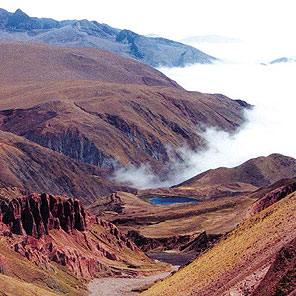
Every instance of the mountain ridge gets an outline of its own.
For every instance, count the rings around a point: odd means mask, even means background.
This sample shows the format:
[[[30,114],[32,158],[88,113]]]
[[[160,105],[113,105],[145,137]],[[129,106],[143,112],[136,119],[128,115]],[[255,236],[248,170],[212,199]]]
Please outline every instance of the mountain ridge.
[[[154,38],[141,35],[126,29],[120,30],[109,26],[105,24],[101,24],[95,21],[81,20],[76,20],[58,21],[48,18],[32,18],[19,9],[14,13],[10,13],[1,8],[0,31],[0,40],[5,41],[18,41],[33,42],[72,47],[92,47],[104,49],[115,53],[124,57],[132,58],[149,65],[156,67],[164,66],[169,67],[183,67],[188,64],[199,63],[212,63],[217,59],[193,47],[164,38]]]

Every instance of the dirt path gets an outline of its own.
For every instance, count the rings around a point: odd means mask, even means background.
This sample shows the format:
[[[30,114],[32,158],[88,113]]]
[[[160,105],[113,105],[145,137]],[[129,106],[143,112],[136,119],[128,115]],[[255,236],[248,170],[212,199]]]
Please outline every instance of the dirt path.
[[[169,275],[171,272],[166,272],[161,274],[152,276],[137,278],[103,278],[95,279],[90,283],[88,287],[91,293],[90,296],[132,296],[139,295],[139,292],[135,292],[132,290],[139,288],[149,285],[155,282],[156,280],[161,279]],[[172,270],[177,270],[179,266],[174,266]]]

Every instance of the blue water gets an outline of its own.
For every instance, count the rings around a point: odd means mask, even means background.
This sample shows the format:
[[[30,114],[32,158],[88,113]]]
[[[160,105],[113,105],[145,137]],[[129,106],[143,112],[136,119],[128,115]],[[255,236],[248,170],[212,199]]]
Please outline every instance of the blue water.
[[[198,202],[198,200],[190,198],[182,197],[156,197],[158,198],[153,198],[149,200],[150,203],[160,205],[166,205],[178,203],[194,203]]]

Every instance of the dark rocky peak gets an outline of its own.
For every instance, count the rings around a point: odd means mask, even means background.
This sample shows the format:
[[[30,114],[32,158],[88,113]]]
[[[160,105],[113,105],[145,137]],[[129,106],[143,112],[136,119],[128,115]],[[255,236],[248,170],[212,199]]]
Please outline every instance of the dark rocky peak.
[[[13,14],[8,18],[7,27],[8,29],[23,30],[29,30],[33,28],[34,27],[31,18],[20,9],[17,9],[14,14]]]
[[[10,20],[13,20],[17,22],[30,21],[31,18],[25,13],[20,9],[17,9],[13,15],[12,13]]]
[[[14,16],[16,16],[29,19],[30,17],[20,9],[17,9],[14,14]]]
[[[58,28],[62,26],[59,21],[57,21],[53,19],[47,18],[41,18],[31,17],[25,13],[20,9],[17,9],[14,14],[10,13],[9,13],[6,24],[5,24],[7,29],[10,30],[15,31],[13,30],[22,31],[27,31],[29,32],[33,30],[46,30],[54,28]],[[1,17],[1,13],[0,11],[0,15]]]
[[[11,15],[11,13],[10,13],[4,9],[0,8],[0,18],[1,16],[0,22],[2,22],[2,18],[5,17],[7,17]]]
[[[121,30],[117,36],[116,39],[117,42],[126,43],[133,43],[135,39],[141,36],[129,30],[124,29],[126,30]]]

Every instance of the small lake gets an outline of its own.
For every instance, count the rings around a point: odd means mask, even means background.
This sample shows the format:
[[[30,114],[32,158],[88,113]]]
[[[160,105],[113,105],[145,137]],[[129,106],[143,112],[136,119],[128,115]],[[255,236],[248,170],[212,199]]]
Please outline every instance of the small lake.
[[[149,202],[153,204],[162,205],[166,205],[178,203],[195,203],[200,201],[192,198],[182,197],[177,197],[171,196],[173,197],[158,197],[150,199]]]

